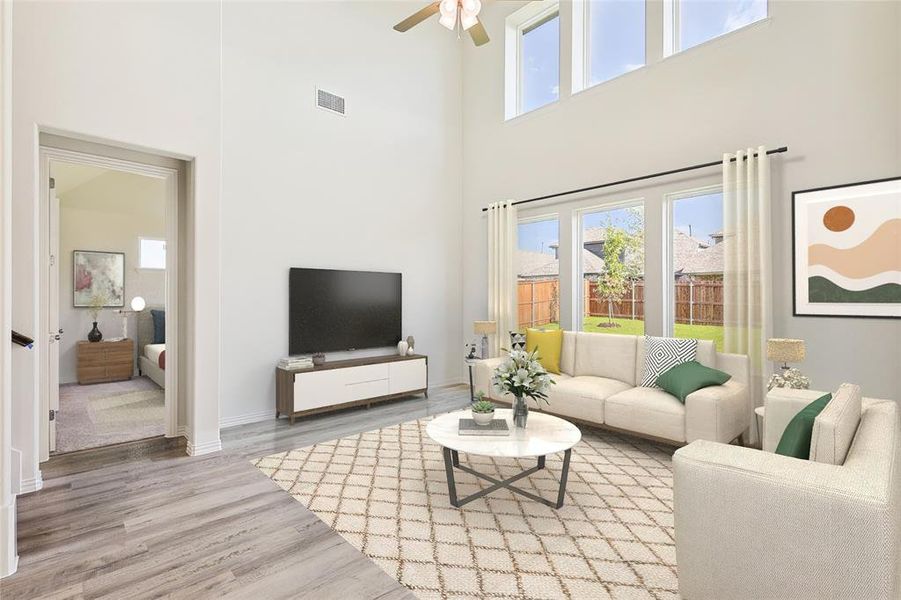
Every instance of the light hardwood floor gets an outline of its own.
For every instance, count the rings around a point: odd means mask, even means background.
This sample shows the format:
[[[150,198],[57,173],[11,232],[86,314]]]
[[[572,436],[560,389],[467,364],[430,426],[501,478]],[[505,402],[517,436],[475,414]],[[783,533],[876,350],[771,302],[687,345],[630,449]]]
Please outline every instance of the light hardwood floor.
[[[290,427],[284,418],[222,430],[223,452],[191,458],[173,440],[155,440],[56,456],[43,465],[44,490],[18,498],[20,568],[16,574],[0,582],[2,600],[45,598],[243,598],[258,600],[273,598],[358,599],[413,599],[413,595],[257,470],[250,459],[463,407],[469,402],[468,386],[432,390],[428,399],[419,397],[302,419]]]

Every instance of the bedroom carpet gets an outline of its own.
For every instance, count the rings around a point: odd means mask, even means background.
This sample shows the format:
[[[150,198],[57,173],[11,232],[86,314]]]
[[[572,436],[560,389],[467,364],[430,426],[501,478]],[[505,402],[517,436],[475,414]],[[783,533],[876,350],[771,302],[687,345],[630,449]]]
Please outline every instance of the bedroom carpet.
[[[645,598],[661,600],[678,597],[673,526],[671,448],[619,434],[583,428],[583,438],[573,451],[565,504],[559,511],[501,489],[458,510],[449,504],[441,449],[425,435],[426,418],[257,459],[253,463],[276,483],[421,599],[534,598],[560,599]],[[546,497],[555,495],[562,457],[548,455],[547,468],[516,484]],[[496,477],[507,477],[534,462],[461,455],[461,462]],[[458,494],[467,495],[490,484],[457,471]]]
[[[56,452],[61,453],[131,441],[165,434],[165,391],[147,377],[137,377],[127,381],[87,385],[67,384],[60,386],[60,411],[56,417],[57,440]]]

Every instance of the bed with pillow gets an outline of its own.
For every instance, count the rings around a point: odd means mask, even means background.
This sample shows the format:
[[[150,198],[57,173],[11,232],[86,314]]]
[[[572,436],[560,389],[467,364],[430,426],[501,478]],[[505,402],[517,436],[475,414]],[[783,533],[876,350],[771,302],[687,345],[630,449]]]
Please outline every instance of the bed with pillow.
[[[140,375],[146,375],[161,387],[165,389],[165,366],[166,362],[165,341],[165,308],[157,306],[148,308],[138,314],[137,340],[139,355],[138,363]]]

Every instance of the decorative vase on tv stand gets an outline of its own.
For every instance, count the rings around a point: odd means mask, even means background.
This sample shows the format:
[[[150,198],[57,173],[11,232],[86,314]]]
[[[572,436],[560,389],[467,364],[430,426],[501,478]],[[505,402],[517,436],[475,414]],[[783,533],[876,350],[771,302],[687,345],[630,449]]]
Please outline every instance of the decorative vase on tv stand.
[[[91,330],[87,336],[88,341],[93,342],[99,342],[104,338],[97,326],[97,321],[93,321],[93,326]]]
[[[398,355],[402,356],[406,355],[409,348],[408,342],[401,340],[397,346],[397,351]]]

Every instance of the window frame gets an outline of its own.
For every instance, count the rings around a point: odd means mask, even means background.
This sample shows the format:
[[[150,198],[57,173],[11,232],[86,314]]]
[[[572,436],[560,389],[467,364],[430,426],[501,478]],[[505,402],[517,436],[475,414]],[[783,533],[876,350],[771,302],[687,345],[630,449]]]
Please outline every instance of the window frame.
[[[584,248],[584,216],[588,214],[637,207],[642,207],[642,224],[644,228],[645,240],[645,251],[647,244],[647,226],[646,211],[648,202],[646,196],[638,196],[629,199],[613,200],[599,204],[593,204],[573,210],[573,215],[576,231],[574,236],[573,259],[575,276],[573,281],[574,287],[574,304],[576,309],[574,323],[576,331],[582,332],[584,327],[585,297],[583,292],[584,278],[584,267],[580,251]],[[646,280],[647,274],[646,251],[644,269]]]
[[[519,246],[519,226],[548,221],[556,221],[557,225],[557,248],[556,259],[558,264],[557,283],[561,297],[564,278],[560,268],[560,247],[561,215],[559,212],[543,212],[532,214],[527,213],[526,215],[517,215],[517,241],[516,252],[520,251]],[[518,264],[516,264],[516,258],[514,258],[514,266],[516,286],[512,292],[517,299],[517,328],[519,324],[519,310],[518,293],[519,279]],[[560,329],[565,329],[562,320],[562,307],[558,305],[558,325]],[[562,297],[558,300],[562,305]]]
[[[663,218],[663,279],[661,288],[663,317],[663,337],[674,337],[675,315],[675,288],[673,243],[674,245],[674,213],[675,203],[680,200],[718,193],[723,193],[723,184],[710,184],[710,185],[694,187],[664,194],[664,200],[662,204],[664,213]]]
[[[563,22],[560,12],[559,2],[546,3],[540,0],[531,2],[508,16],[506,20],[505,45],[505,120],[510,120],[523,115],[528,114],[559,102],[560,98],[559,88],[562,71],[561,53],[558,48],[558,93],[556,99],[527,111],[523,111],[523,78],[522,41],[525,34],[556,17],[559,21],[558,26],[561,33],[558,44],[563,40],[562,29]]]
[[[138,241],[138,264],[137,268],[141,270],[154,271],[165,271],[168,258],[168,240],[164,237],[139,236]],[[164,248],[164,265],[161,267],[154,267],[144,266],[143,258],[144,254],[143,243],[145,241],[163,242]]]
[[[688,48],[681,48],[681,6],[682,0],[663,0],[663,59],[706,45],[716,40],[721,39],[748,28],[771,20],[771,0],[765,0],[766,6],[766,16],[762,18],[727,32],[721,33]]]

